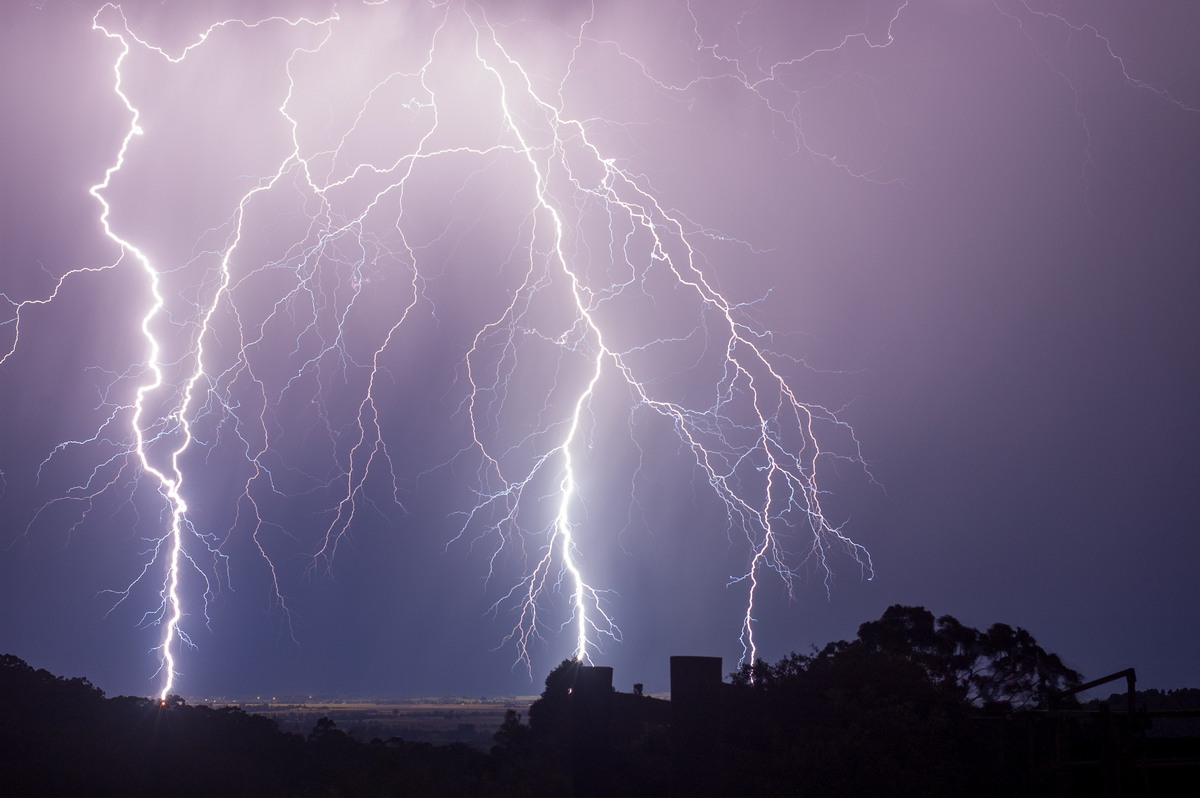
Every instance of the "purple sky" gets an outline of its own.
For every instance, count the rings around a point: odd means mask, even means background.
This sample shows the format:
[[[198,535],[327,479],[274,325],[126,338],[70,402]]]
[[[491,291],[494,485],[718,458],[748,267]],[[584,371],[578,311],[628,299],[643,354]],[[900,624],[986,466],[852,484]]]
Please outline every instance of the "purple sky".
[[[178,693],[530,693],[575,644],[555,518],[563,492],[565,440],[576,487],[566,508],[578,565],[621,633],[615,641],[592,607],[592,660],[614,666],[618,686],[665,690],[670,654],[719,655],[736,667],[754,550],[773,540],[773,560],[757,567],[754,643],[767,660],[845,637],[893,603],[918,604],[976,626],[1019,624],[1089,678],[1135,666],[1144,688],[1200,685],[1200,539],[1195,518],[1200,164],[1200,6],[1182,2],[862,2],[838,3],[601,3],[369,4],[285,3],[123,3],[96,18],[134,47],[120,70],[142,128],[103,194],[114,235],[138,248],[158,272],[163,309],[149,318],[165,387],[143,391],[148,462],[164,469],[181,438],[177,410],[201,345],[204,369],[185,412],[194,440],[180,457],[190,556],[179,593],[191,649],[175,645]],[[0,393],[0,649],[61,674],[86,675],[109,693],[153,694],[161,685],[157,605],[172,507],[138,461],[130,432],[138,389],[154,382],[142,322],[154,304],[147,270],[103,231],[94,187],[114,164],[131,120],[113,85],[119,41],[91,28],[99,4],[47,1],[0,9],[4,168]],[[549,544],[553,558],[526,670],[510,632],[521,624],[521,590]],[[306,13],[313,23],[221,26],[177,64],[174,59],[210,25],[237,12],[246,21]],[[706,446],[741,517],[715,493],[687,437]],[[770,538],[752,514],[769,501]],[[765,412],[768,446],[757,446],[758,412]],[[530,158],[546,181],[539,206]],[[794,570],[790,589],[770,563]],[[818,505],[830,528],[810,528]]]

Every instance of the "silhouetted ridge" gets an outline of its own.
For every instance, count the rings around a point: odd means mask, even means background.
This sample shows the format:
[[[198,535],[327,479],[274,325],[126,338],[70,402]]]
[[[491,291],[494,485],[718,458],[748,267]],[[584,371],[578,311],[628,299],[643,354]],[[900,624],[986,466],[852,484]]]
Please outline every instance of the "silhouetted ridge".
[[[375,795],[616,796],[788,795],[855,796],[1192,795],[1200,775],[1200,690],[1134,692],[1133,668],[1088,683],[1022,629],[997,623],[982,632],[919,607],[894,605],[880,619],[862,624],[854,641],[836,641],[807,654],[745,664],[724,680],[720,657],[671,657],[671,700],[614,690],[612,669],[567,659],[549,673],[526,722],[510,709],[488,754],[460,744],[440,746],[394,738],[366,743],[322,717],[307,736],[282,733],[273,720],[231,707],[188,706],[182,699],[108,698],[85,678],[61,678],[10,655],[0,657],[0,792],[7,796],[371,796]],[[1126,679],[1127,694],[1081,706],[1071,694],[1114,679]]]
[[[85,678],[65,679],[32,667],[13,655],[0,656],[0,758],[3,772],[1,792],[7,796],[264,796],[504,794],[501,789],[487,789],[486,755],[462,745],[438,747],[396,739],[366,743],[348,736],[326,719],[307,737],[281,733],[273,720],[230,707],[190,706],[174,695],[165,702],[139,697],[107,698]]]

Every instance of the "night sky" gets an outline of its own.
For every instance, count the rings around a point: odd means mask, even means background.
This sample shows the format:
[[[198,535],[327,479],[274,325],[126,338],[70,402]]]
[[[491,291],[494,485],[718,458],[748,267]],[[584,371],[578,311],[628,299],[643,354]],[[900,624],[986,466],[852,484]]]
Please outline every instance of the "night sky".
[[[1200,388],[1200,3],[1165,0],[517,3],[340,3],[304,2],[121,2],[121,8],[55,1],[4,4],[0,14],[3,167],[0,296],[0,649],[64,676],[85,675],[111,695],[160,690],[161,599],[172,506],[137,455],[134,405],[141,391],[148,463],[167,469],[185,417],[193,440],[179,458],[188,550],[179,593],[189,648],[173,643],[180,694],[535,694],[546,672],[576,649],[554,515],[564,493],[564,435],[576,481],[567,501],[576,562],[618,629],[592,630],[589,658],[614,667],[617,687],[666,690],[670,654],[718,655],[736,668],[753,552],[766,540],[752,513],[730,513],[686,438],[698,435],[735,496],[770,501],[772,554],[792,579],[760,566],[752,634],[764,659],[846,638],[893,603],[921,605],[974,626],[1019,624],[1088,679],[1135,666],[1141,688],[1200,686],[1200,538],[1196,510]],[[121,83],[142,127],[100,195],[111,207],[106,236],[97,197],[132,122],[113,85],[120,35],[130,44]],[[521,594],[545,573],[528,663],[520,661]],[[725,356],[731,328],[756,366],[732,377]],[[795,502],[772,476],[771,456],[802,477]],[[208,27],[235,14],[259,25],[222,25],[179,60]],[[139,257],[134,246],[158,274],[161,310]],[[645,400],[650,399],[686,409],[684,424]],[[145,328],[161,344],[156,381]],[[533,163],[544,172],[545,205],[538,205]],[[583,320],[572,298],[572,278],[589,311]]]

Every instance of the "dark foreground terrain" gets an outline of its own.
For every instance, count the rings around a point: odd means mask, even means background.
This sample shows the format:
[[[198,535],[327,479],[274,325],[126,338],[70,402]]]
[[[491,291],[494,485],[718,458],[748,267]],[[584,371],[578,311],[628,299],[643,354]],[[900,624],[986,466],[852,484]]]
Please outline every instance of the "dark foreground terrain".
[[[1192,796],[1200,785],[1200,690],[1133,692],[1134,671],[1116,674],[1127,681],[1128,692],[1080,706],[1073,698],[1082,678],[1040,647],[1026,631],[998,624],[982,632],[916,607],[893,606],[881,619],[861,625],[857,639],[771,664],[757,661],[724,679],[717,657],[672,657],[672,701],[612,690],[612,669],[565,661],[547,676],[545,692],[529,709],[527,721],[513,709],[491,733],[491,749],[350,734],[327,716],[318,717],[306,734],[283,731],[276,720],[232,707],[193,706],[174,696],[165,702],[137,697],[108,698],[84,678],[67,679],[31,667],[13,655],[0,656],[0,793],[9,796],[317,796],[826,795],[997,796],[1106,795]]]

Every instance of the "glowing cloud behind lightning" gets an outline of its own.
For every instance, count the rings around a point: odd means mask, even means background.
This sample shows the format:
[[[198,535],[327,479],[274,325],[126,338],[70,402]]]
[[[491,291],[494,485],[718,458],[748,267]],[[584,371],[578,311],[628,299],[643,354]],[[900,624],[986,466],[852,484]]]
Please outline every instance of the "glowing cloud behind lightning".
[[[112,96],[128,116],[128,129],[101,182],[92,187],[100,224],[120,255],[103,269],[138,270],[146,295],[140,322],[143,353],[104,390],[116,400],[96,436],[58,448],[114,446],[116,450],[62,501],[85,501],[132,479],[158,496],[161,525],[133,582],[116,592],[118,605],[151,580],[161,580],[158,606],[145,613],[144,624],[157,628],[162,698],[175,689],[181,651],[214,596],[233,584],[229,548],[246,535],[270,572],[273,605],[289,626],[288,585],[327,574],[365,515],[401,511],[405,499],[392,426],[423,422],[394,404],[393,384],[414,378],[403,356],[446,317],[476,328],[459,350],[450,420],[465,437],[415,474],[414,485],[448,470],[464,475],[474,500],[456,509],[460,525],[447,541],[490,551],[488,583],[510,580],[514,562],[526,568],[491,608],[515,617],[508,639],[527,668],[533,641],[570,626],[571,656],[585,661],[608,640],[620,640],[615,594],[589,574],[589,552],[611,544],[617,530],[596,528],[588,508],[598,494],[638,488],[638,469],[610,481],[588,458],[598,439],[649,421],[674,434],[682,461],[719,500],[731,544],[744,548],[744,570],[731,578],[746,602],[739,635],[744,658],[756,656],[755,603],[769,574],[790,590],[798,568],[810,562],[829,579],[831,551],[842,550],[870,577],[871,557],[822,511],[821,473],[834,458],[863,465],[856,439],[833,411],[802,400],[796,359],[778,353],[774,335],[756,320],[757,300],[718,289],[709,244],[754,257],[754,248],[663,203],[647,176],[604,145],[624,122],[572,112],[588,52],[617,46],[593,35],[595,9],[567,23],[558,78],[514,56],[482,4],[375,5],[343,15],[222,19],[172,51],[135,31],[118,4],[101,6],[92,25],[113,43]],[[218,147],[211,162],[225,171],[226,208],[199,212],[167,240],[122,209],[130,188],[153,195],[188,191],[183,170],[159,180],[137,161],[164,146],[170,121],[153,104],[167,90],[221,97],[225,55],[267,41],[255,119],[222,118],[213,129],[256,140],[257,173],[230,172]],[[230,450],[240,458],[232,511],[198,520],[191,491]],[[474,234],[489,239],[483,262],[471,265],[485,294],[454,308],[434,287],[463,266],[454,250]],[[287,498],[324,502],[322,532],[314,538],[279,521]],[[618,51],[618,59],[656,92],[683,95],[634,57]],[[309,555],[300,575],[282,567],[279,531]],[[822,443],[823,429],[850,448],[835,453]],[[744,83],[752,102],[762,101],[760,85]],[[302,456],[297,441],[324,440]],[[384,58],[387,35],[401,56]]]
[[[733,565],[721,587],[737,610],[729,641],[746,660],[761,652],[759,610],[769,590],[793,599],[802,579],[830,594],[839,564],[865,580],[875,576],[871,555],[848,534],[846,505],[831,488],[874,482],[831,375],[809,367],[797,336],[806,320],[776,331],[765,322],[805,278],[805,253],[788,254],[790,274],[779,289],[763,274],[782,260],[745,219],[710,218],[713,196],[688,196],[668,174],[687,170],[715,193],[771,192],[730,162],[699,162],[647,145],[647,138],[704,136],[705,103],[764,127],[779,152],[872,193],[906,192],[910,176],[847,153],[806,114],[812,93],[833,82],[860,80],[847,59],[879,56],[901,39],[916,10],[904,1],[880,4],[857,24],[760,45],[739,39],[759,7],[677,3],[642,26],[635,6],[564,4],[541,10],[457,1],[351,3],[214,20],[195,9],[168,34],[115,2],[98,7],[91,25],[107,47],[105,102],[121,114],[121,137],[89,182],[95,218],[111,257],[55,271],[27,299],[7,287],[0,369],[27,347],[30,326],[82,286],[120,280],[135,311],[117,331],[123,364],[92,371],[98,400],[91,426],[47,451],[37,477],[69,486],[31,515],[25,535],[61,524],[72,532],[87,528],[102,505],[126,507],[141,554],[109,595],[125,612],[135,605],[153,650],[161,697],[177,690],[187,652],[221,597],[258,575],[278,629],[304,643],[291,598],[337,573],[367,535],[432,536],[447,559],[465,556],[462,586],[503,628],[496,636],[531,673],[535,657],[590,659],[628,637],[620,621],[637,613],[613,585],[637,535],[677,537],[681,548],[713,540]],[[1053,78],[1071,82],[1032,32],[1048,26],[1100,42],[1129,85],[1188,108],[1136,76],[1099,31],[1027,3],[996,5],[995,22],[1026,38]],[[653,528],[655,505],[703,506],[707,525],[687,533]],[[670,570],[683,553],[661,549],[650,569]],[[1087,117],[1080,112],[1085,173],[1091,156]],[[409,520],[441,518],[436,529]]]

